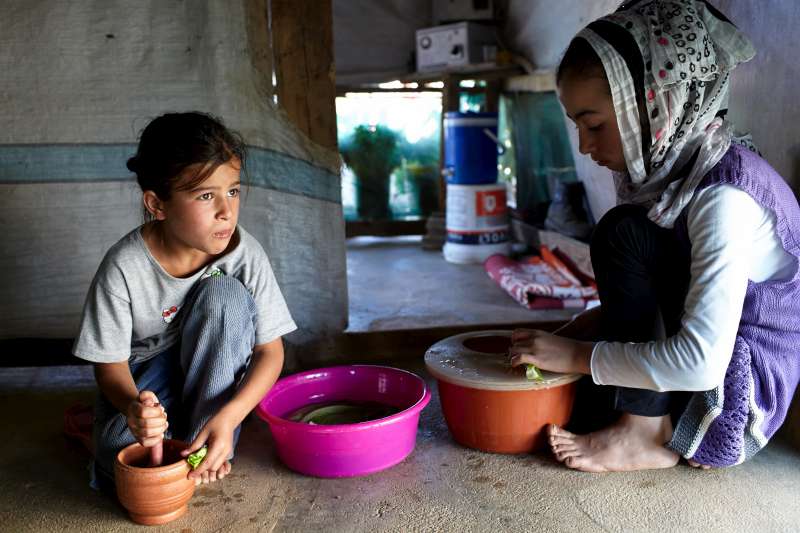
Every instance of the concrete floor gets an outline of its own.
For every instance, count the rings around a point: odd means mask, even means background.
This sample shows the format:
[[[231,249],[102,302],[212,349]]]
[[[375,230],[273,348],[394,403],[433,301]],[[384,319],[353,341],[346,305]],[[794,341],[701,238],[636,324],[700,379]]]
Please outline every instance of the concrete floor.
[[[426,374],[419,355],[391,363],[424,376],[435,395],[421,416],[416,449],[401,465],[363,478],[328,480],[305,477],[287,470],[277,459],[268,426],[255,416],[245,422],[232,474],[222,481],[199,489],[190,503],[190,514],[155,530],[197,533],[216,531],[368,532],[453,531],[800,531],[800,439],[794,448],[777,439],[749,463],[731,469],[703,472],[682,465],[668,470],[599,475],[569,471],[545,453],[512,456],[481,453],[453,443],[443,418],[434,381]],[[87,481],[87,452],[63,436],[63,411],[75,402],[91,403],[94,387],[90,366],[0,369],[0,429],[4,437],[0,443],[0,531],[92,531],[115,532],[144,530],[130,521],[115,500],[91,491]],[[504,295],[477,265],[454,265],[444,262],[440,253],[421,251],[417,238],[372,239],[360,238],[348,242],[352,330],[379,332],[408,328],[567,319],[571,312],[529,312]]]
[[[523,308],[490,279],[481,264],[455,264],[445,261],[440,251],[428,251],[421,249],[421,236],[402,237],[358,237],[347,240],[348,289],[350,308],[348,332],[359,332],[489,324],[509,324],[529,322],[568,320],[576,312],[562,310],[534,311]]]
[[[333,480],[310,478],[289,471],[277,460],[268,428],[259,418],[246,420],[232,474],[220,482],[198,489],[190,503],[190,514],[170,524],[150,530],[201,533],[215,531],[360,532],[473,531],[797,531],[800,527],[800,454],[777,440],[746,464],[727,470],[699,471],[683,465],[667,470],[599,475],[574,472],[560,466],[545,453],[510,456],[483,453],[461,447],[451,440],[440,410],[435,385],[419,362],[398,364],[425,376],[435,395],[421,417],[416,449],[404,462],[388,470],[365,477]],[[0,412],[4,413],[0,446],[0,530],[12,532],[41,531],[142,531],[143,527],[132,524],[116,501],[89,490],[85,468],[87,454],[62,436],[62,410],[75,401],[90,401],[93,383],[89,367],[52,367],[44,369],[5,369],[0,376]]]

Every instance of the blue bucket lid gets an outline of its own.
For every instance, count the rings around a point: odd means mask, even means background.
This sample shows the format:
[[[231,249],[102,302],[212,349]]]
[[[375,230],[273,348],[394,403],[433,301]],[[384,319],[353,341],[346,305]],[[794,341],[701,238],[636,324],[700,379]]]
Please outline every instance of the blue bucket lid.
[[[449,111],[444,114],[446,119],[472,118],[492,118],[497,119],[499,113],[493,112],[485,112],[481,113],[473,112],[463,112]]]
[[[444,123],[445,127],[468,127],[472,126],[481,127],[497,127],[498,117],[497,113],[472,113],[450,112],[445,112]]]

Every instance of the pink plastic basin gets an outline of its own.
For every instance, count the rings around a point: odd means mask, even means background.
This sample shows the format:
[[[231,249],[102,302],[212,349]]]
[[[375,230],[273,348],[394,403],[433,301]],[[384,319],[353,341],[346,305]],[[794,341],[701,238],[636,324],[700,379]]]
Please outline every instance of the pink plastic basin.
[[[268,423],[274,439],[278,455],[287,467],[302,474],[328,478],[358,476],[382,470],[399,463],[414,450],[420,412],[430,402],[431,394],[423,380],[411,372],[384,366],[351,365],[318,369],[289,376],[279,380],[256,408],[257,414]],[[285,420],[285,416],[308,404],[337,401],[364,401],[377,402],[402,409],[399,413],[377,420],[354,424],[330,425],[313,425]]]

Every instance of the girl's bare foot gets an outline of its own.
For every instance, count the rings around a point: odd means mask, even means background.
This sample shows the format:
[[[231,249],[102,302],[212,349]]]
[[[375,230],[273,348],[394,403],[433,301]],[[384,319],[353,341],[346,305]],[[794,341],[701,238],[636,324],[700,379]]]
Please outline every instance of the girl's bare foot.
[[[698,468],[705,470],[707,470],[711,469],[711,466],[698,463],[692,460],[688,460],[688,464],[693,467]]]
[[[584,435],[576,435],[554,425],[548,425],[547,430],[548,439],[555,458],[570,468],[588,472],[628,471],[671,467],[676,465],[679,459],[678,455],[665,447],[672,435],[673,428],[669,416],[655,417],[645,417],[624,413],[616,423],[605,429]]]
[[[200,477],[195,480],[195,485],[207,484],[224,478],[230,472],[232,467],[230,462],[226,461],[218,470],[214,471],[208,470],[202,473]]]

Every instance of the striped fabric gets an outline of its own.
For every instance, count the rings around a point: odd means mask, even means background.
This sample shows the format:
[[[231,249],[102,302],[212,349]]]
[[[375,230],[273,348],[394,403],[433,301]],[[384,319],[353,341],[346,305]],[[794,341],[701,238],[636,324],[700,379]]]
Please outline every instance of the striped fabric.
[[[134,177],[125,165],[125,161],[136,152],[137,144],[64,144],[0,145],[0,184],[63,183],[83,183],[101,181],[134,181]],[[247,165],[244,175],[244,183],[252,186],[341,204],[341,190],[339,178],[325,169],[276,151],[255,146],[247,146]]]

